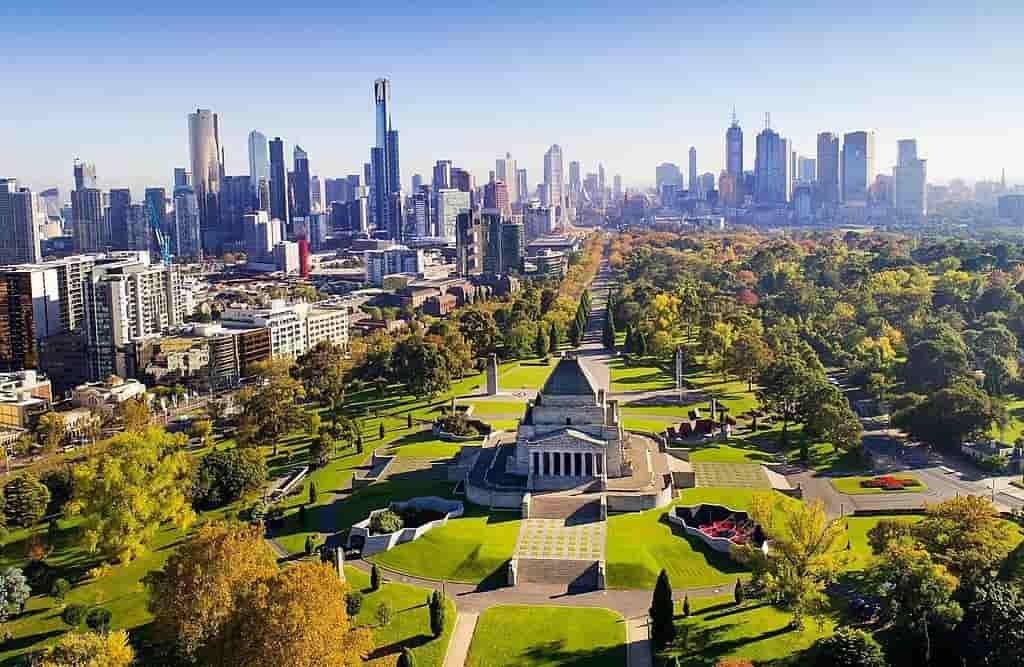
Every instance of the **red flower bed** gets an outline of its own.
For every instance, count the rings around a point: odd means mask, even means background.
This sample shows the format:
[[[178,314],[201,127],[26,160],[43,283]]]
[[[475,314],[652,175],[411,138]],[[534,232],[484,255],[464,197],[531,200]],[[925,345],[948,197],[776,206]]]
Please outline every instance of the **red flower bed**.
[[[901,478],[890,475],[885,475],[863,480],[859,484],[864,488],[880,488],[884,490],[902,490],[906,488],[912,488],[920,485],[919,481],[913,478]]]

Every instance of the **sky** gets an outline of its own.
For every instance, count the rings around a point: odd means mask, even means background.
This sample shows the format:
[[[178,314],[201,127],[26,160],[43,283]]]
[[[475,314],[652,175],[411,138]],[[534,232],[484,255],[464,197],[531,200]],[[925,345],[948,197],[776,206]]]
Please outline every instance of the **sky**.
[[[655,166],[667,160],[686,168],[688,147],[696,146],[699,171],[719,173],[724,161],[724,134],[734,107],[745,135],[745,167],[753,169],[755,136],[770,111],[772,127],[793,141],[794,150],[813,157],[818,131],[876,130],[877,171],[891,174],[898,138],[917,138],[932,181],[995,179],[1004,167],[1010,182],[1024,182],[1024,2],[834,2],[586,2],[523,0],[498,4],[472,2],[192,0],[153,4],[122,0],[5,0],[0,9],[0,177],[15,177],[32,187],[69,186],[75,156],[96,164],[101,188],[170,185],[174,167],[188,164],[187,114],[199,106],[218,112],[228,175],[247,173],[246,136],[252,128],[304,147],[313,172],[329,178],[360,172],[374,140],[372,81],[381,76],[392,80],[392,123],[400,132],[402,178],[406,188],[415,172],[429,179],[433,162],[450,158],[484,182],[496,158],[510,151],[533,184],[542,180],[543,152],[555,142],[588,173],[602,161],[609,177],[620,173],[626,186],[653,186]]]

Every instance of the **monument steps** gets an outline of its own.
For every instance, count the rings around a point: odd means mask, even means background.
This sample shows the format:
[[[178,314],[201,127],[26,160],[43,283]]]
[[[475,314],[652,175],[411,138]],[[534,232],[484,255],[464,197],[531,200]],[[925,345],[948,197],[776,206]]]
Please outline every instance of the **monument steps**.
[[[554,585],[563,585],[572,590],[593,590],[598,588],[598,561],[590,560],[538,559],[519,558],[518,563],[518,584],[524,583]]]
[[[600,517],[600,498],[593,496],[574,496],[559,494],[541,494],[532,496],[530,507],[530,519],[560,519],[577,521],[598,521]]]

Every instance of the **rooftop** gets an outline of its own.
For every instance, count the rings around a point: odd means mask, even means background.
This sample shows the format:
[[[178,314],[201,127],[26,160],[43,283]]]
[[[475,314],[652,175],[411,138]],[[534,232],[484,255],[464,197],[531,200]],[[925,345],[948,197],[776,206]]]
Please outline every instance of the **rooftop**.
[[[581,362],[574,354],[568,353],[562,357],[549,377],[540,393],[549,396],[597,396],[597,384]]]

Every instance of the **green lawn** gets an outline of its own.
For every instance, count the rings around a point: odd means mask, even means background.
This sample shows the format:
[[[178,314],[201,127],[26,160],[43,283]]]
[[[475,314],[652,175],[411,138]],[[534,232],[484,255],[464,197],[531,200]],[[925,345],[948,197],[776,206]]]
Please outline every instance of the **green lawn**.
[[[1001,430],[997,425],[993,425],[990,430],[991,437],[995,438],[1007,443],[1014,443],[1022,435],[1024,435],[1024,398],[1013,396],[1007,401],[1005,406],[1009,417],[1006,427]]]
[[[731,596],[711,598],[690,599],[691,617],[683,618],[677,606],[676,638],[671,646],[662,654],[666,657],[679,656],[680,664],[690,667],[708,667],[725,658],[740,658],[750,660],[756,664],[787,665],[799,664],[804,658],[803,654],[817,639],[831,634],[835,624],[834,618],[826,617],[820,625],[816,619],[808,619],[802,631],[790,630],[791,614],[760,601],[749,601],[737,607]]]
[[[537,360],[514,363],[510,368],[502,369],[498,379],[498,391],[537,390],[541,388],[556,365],[554,359],[548,364],[543,364]]]
[[[471,583],[480,583],[488,579],[503,580],[505,573],[505,565],[513,554],[521,521],[517,512],[490,512],[474,506],[467,506],[464,517],[451,520],[444,526],[430,531],[417,540],[398,546],[391,550],[371,556],[370,560],[395,570],[423,577]]]
[[[690,537],[667,521],[667,507],[644,512],[611,516],[608,520],[606,546],[607,581],[610,588],[653,588],[660,570],[666,569],[674,587],[681,588],[731,583],[744,570],[727,555],[716,552],[707,547],[699,539]],[[677,504],[718,503],[740,510],[747,509],[754,490],[738,488],[696,488],[683,490]],[[778,494],[783,503],[798,503]]]
[[[355,620],[355,624],[373,626],[374,650],[366,664],[372,667],[394,666],[402,649],[408,646],[412,651],[419,666],[426,667],[441,667],[455,622],[456,610],[452,601],[448,599],[444,633],[437,639],[431,637],[427,601],[430,590],[399,583],[386,583],[376,592],[369,591],[369,575],[355,568],[345,567],[346,577],[353,590],[364,592],[363,607]],[[395,613],[391,622],[386,627],[377,627],[375,613],[378,606],[385,601],[391,604]]]
[[[675,387],[675,381],[672,375],[655,365],[625,365],[625,357],[619,357],[609,361],[611,384],[610,391],[615,392],[642,391],[670,389]]]
[[[927,486],[922,483],[913,476],[901,473],[896,476],[902,479],[915,479],[919,483],[915,486],[899,490],[886,490],[881,488],[861,486],[861,482],[867,480],[874,478],[871,476],[861,476],[839,477],[831,479],[830,482],[835,489],[840,493],[851,495],[874,494],[889,494],[922,492],[927,490]]]
[[[774,461],[774,457],[769,453],[760,449],[752,442],[744,440],[733,439],[726,443],[711,443],[695,446],[690,454],[690,461],[696,463],[704,462],[711,463],[715,462],[722,463],[761,463]]]
[[[473,417],[479,417],[486,421],[485,417],[490,415],[520,417],[522,416],[525,410],[526,401],[492,400],[459,400],[459,404],[469,405],[473,406]]]
[[[489,608],[480,615],[467,660],[467,667],[549,667],[570,665],[574,667],[621,667],[626,661],[625,638],[625,623],[621,616],[607,609],[503,605]]]
[[[475,442],[457,443],[444,441],[434,436],[429,428],[415,433],[405,435],[391,442],[386,448],[384,453],[390,455],[405,456],[438,459],[449,459],[456,455],[463,445],[479,444],[479,440]]]
[[[843,568],[848,571],[863,570],[870,562],[873,556],[868,541],[867,532],[882,520],[895,519],[909,523],[917,523],[924,517],[917,515],[908,516],[878,516],[860,517],[852,516],[846,518],[846,522],[850,544],[850,559]]]

